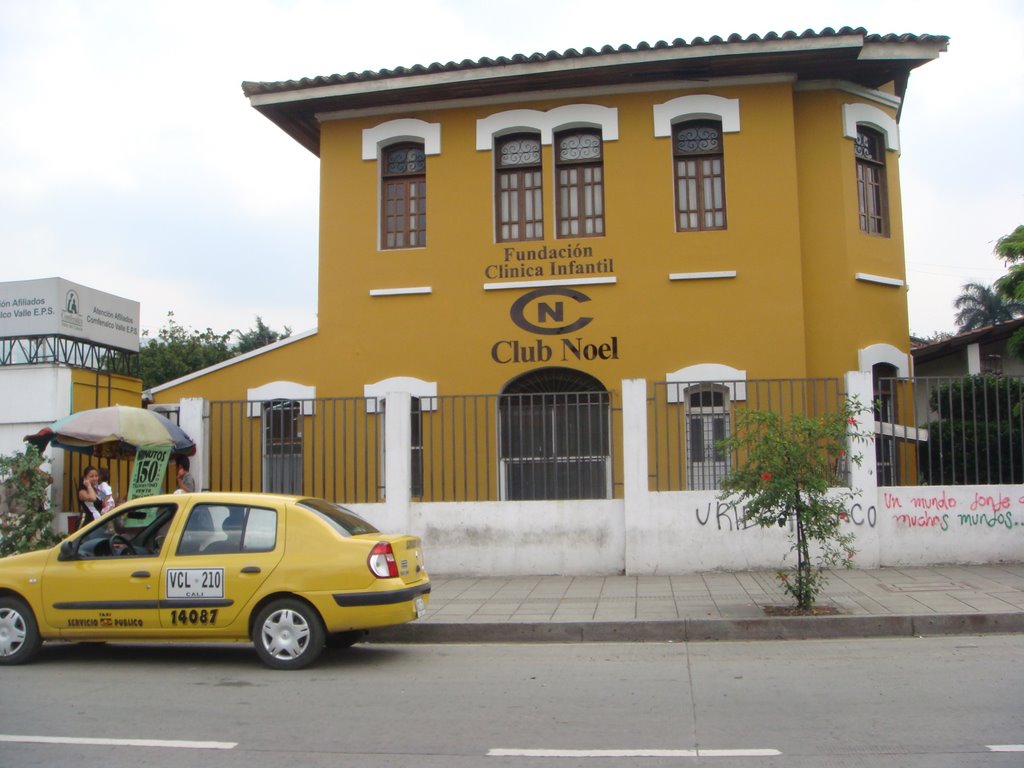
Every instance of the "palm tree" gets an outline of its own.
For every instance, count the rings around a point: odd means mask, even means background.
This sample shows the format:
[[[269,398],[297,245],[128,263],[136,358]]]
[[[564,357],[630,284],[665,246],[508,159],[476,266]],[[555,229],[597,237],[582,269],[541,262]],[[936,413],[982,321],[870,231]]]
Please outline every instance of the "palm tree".
[[[992,286],[972,282],[964,285],[961,293],[955,301],[953,306],[957,311],[955,322],[960,333],[1008,321],[1024,313],[1024,302],[1007,298]]]

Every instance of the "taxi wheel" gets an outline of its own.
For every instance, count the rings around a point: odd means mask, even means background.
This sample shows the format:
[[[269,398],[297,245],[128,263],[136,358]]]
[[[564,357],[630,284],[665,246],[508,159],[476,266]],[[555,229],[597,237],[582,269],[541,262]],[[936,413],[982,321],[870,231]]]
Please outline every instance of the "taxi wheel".
[[[0,664],[13,665],[29,662],[41,648],[42,640],[33,613],[25,602],[17,598],[4,597],[0,599]]]
[[[269,666],[276,669],[296,669],[303,668],[317,659],[323,650],[325,642],[325,631],[318,613],[306,603],[293,599],[281,599],[270,603],[259,612],[253,626],[253,641],[260,659]]]

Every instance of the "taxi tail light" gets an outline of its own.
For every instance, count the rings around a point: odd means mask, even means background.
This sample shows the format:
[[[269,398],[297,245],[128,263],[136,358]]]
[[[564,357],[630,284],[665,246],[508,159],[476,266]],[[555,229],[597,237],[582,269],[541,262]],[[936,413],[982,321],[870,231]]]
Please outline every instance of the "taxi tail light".
[[[399,576],[398,567],[391,544],[386,542],[379,542],[372,549],[368,559],[368,565],[372,573],[379,578],[394,578]]]

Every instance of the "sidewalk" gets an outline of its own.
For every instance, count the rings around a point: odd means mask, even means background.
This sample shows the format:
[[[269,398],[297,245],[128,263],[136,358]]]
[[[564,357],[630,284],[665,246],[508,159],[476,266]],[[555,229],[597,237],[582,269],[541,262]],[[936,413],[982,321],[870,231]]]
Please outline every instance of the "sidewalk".
[[[833,571],[816,605],[836,609],[836,615],[802,616],[767,616],[765,606],[791,606],[794,601],[779,588],[774,572],[717,572],[676,576],[512,577],[504,578],[432,577],[432,593],[426,616],[412,623],[371,632],[369,642],[524,642],[661,641],[828,638],[1024,632],[1024,563],[992,565]]]

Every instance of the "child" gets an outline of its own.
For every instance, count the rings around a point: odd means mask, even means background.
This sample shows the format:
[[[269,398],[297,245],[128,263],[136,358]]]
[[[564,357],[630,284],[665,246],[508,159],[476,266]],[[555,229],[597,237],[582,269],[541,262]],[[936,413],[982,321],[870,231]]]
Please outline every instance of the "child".
[[[109,469],[105,467],[98,470],[99,480],[100,481],[96,487],[96,491],[101,507],[100,513],[104,514],[115,506],[115,501],[111,487],[109,483]]]
[[[176,488],[175,493],[192,493],[196,491],[195,482],[190,473],[190,462],[188,458],[183,456],[175,457],[177,466],[176,475]]]

